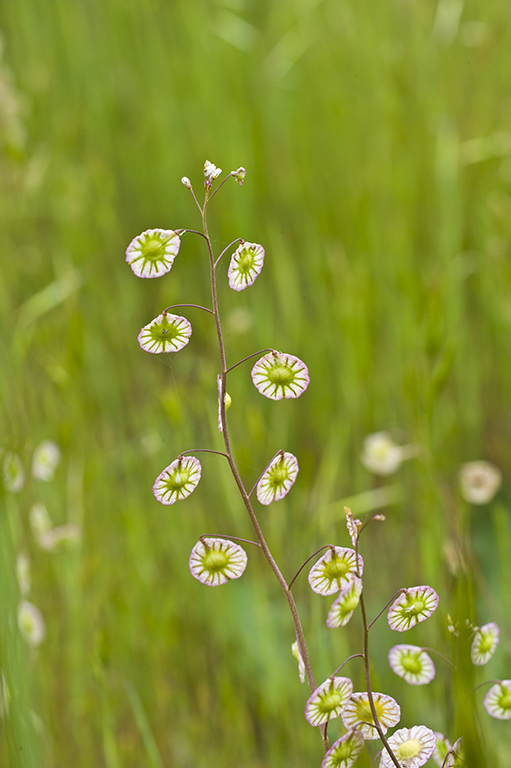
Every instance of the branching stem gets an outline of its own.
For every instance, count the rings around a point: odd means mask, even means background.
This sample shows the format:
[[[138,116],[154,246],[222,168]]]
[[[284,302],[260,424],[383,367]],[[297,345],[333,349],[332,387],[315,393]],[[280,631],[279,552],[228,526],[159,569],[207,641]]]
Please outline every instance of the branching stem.
[[[255,356],[269,352],[275,352],[275,350],[269,348],[267,349],[260,350],[249,355],[227,369],[226,369],[225,373],[229,373],[229,372],[248,360]]]
[[[400,594],[407,591],[406,588],[402,588],[395,593],[385,605],[377,615],[368,625],[368,631],[377,620],[385,611],[388,607],[398,596]]]
[[[291,588],[296,579],[307,564],[312,559],[318,554],[325,549],[333,547],[331,545],[325,545],[319,549],[315,552],[304,562],[295,575],[289,584],[288,589],[292,589]]]
[[[229,244],[220,254],[214,263],[215,268],[216,267],[220,261],[222,257],[230,247],[236,243],[244,243],[243,239],[239,238],[237,238]]]
[[[226,419],[226,412],[224,398],[220,398],[220,416],[226,456],[233,476],[251,521],[261,548],[270,566],[286,597],[293,620],[298,647],[304,663],[308,683],[312,692],[316,689],[316,685],[302,627],[294,598],[287,583],[269,549],[248,495],[240,476],[233,456]],[[210,264],[210,273],[212,300],[221,366],[221,391],[226,392],[226,379],[227,371],[225,351],[220,319],[218,304],[215,269],[215,261],[207,224],[207,208],[209,201],[227,179],[210,195],[207,187],[205,197],[204,206],[201,212],[203,229],[207,245]],[[329,749],[330,745],[326,730],[322,726],[321,731],[325,752]]]
[[[163,310],[162,314],[166,313],[170,310],[175,308],[186,307],[191,307],[200,309],[212,314],[214,313],[211,309],[195,304],[191,304],[185,303],[187,304],[180,304],[172,305]]]

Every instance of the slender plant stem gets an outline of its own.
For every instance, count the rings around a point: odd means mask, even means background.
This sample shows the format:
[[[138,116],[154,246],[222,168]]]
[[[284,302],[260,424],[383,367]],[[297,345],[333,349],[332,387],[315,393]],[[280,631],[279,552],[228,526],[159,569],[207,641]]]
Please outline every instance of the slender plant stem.
[[[242,243],[244,242],[242,238],[237,238],[229,244],[220,254],[214,263],[215,268],[217,266],[222,257],[230,247],[236,243]]]
[[[199,538],[217,537],[221,537],[243,542],[249,544],[251,544],[260,548],[260,544],[251,540],[246,539],[230,535],[221,534],[215,533],[203,533]]]
[[[363,659],[364,655],[359,653],[358,654],[354,654],[347,658],[335,671],[330,677],[331,678],[335,677],[336,674],[351,660],[355,658],[359,657]]]
[[[266,349],[260,350],[249,355],[230,367],[226,370],[226,373],[230,373],[229,372],[248,360],[255,356],[269,352],[275,352],[275,350],[274,350],[270,348]]]
[[[288,587],[290,590],[294,582],[308,562],[323,550],[327,548],[332,548],[332,545],[325,545],[314,552],[302,565],[294,576]]]
[[[400,594],[407,591],[406,588],[402,588],[395,593],[389,600],[377,615],[368,625],[368,631],[377,620],[385,611],[388,607],[397,597]]]
[[[401,768],[399,763],[386,738],[378,718],[374,702],[371,684],[369,662],[369,629],[365,607],[364,595],[363,590],[360,597],[360,602],[363,625],[363,649],[364,669],[367,694],[375,728],[390,757],[396,768]],[[361,577],[359,564],[358,537],[357,537],[355,549],[356,557],[356,572],[358,577]]]
[[[237,485],[251,521],[262,550],[270,566],[286,597],[292,615],[298,647],[304,663],[309,686],[312,692],[317,688],[301,624],[295,601],[286,581],[273,557],[267,544],[247,492],[241,479],[233,455],[227,425],[225,403],[224,398],[220,397],[220,413],[225,450],[232,475]],[[225,349],[221,327],[218,305],[215,269],[215,261],[207,224],[207,205],[212,196],[207,188],[202,215],[202,223],[207,245],[210,264],[210,273],[212,300],[221,366],[221,392],[226,392],[226,379],[227,371]],[[325,752],[329,749],[330,745],[326,730],[322,726],[321,731]]]
[[[207,452],[223,456],[223,457],[228,458],[228,457],[225,453],[211,449],[199,448],[195,448],[197,449],[188,449],[180,453],[179,457],[177,458],[180,458],[186,454],[190,453],[203,452]]]
[[[250,497],[251,497],[253,493],[261,479],[272,463],[277,457],[277,456],[285,454],[283,450],[279,450],[273,457],[267,465],[250,491],[248,495]]]
[[[197,234],[204,238],[205,237],[203,233],[199,231],[191,229],[179,229],[181,230],[176,230],[177,233],[182,235],[183,234],[190,233]],[[196,199],[196,202],[200,210],[200,207]]]
[[[195,304],[175,304],[177,305],[172,305],[163,310],[163,314],[174,308],[187,307],[191,307],[200,309],[212,314],[214,314],[212,310],[203,306]]]
[[[208,194],[208,199],[211,200],[214,196],[221,188],[233,174],[233,172],[230,172],[224,179],[214,191],[209,195]]]
[[[427,652],[432,653],[436,655],[453,668],[455,669],[456,668],[454,664],[442,654],[436,650],[432,648],[426,647],[422,647],[421,650]]]
[[[470,693],[474,692],[480,688],[491,684],[499,684],[503,681],[499,680],[489,680],[478,685],[472,689],[471,689]]]

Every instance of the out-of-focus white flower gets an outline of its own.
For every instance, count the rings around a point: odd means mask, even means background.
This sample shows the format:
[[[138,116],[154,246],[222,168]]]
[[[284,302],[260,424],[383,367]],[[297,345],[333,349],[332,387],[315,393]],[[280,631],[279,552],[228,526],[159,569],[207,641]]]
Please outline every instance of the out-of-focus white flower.
[[[53,440],[44,440],[35,448],[32,463],[32,474],[34,478],[44,481],[50,481],[53,477],[56,469],[60,463],[61,453],[59,446]]]
[[[462,465],[459,472],[459,476],[460,490],[463,497],[467,502],[477,505],[481,505],[489,503],[493,498],[500,486],[502,481],[502,475],[500,470],[496,466],[489,462],[485,461],[473,461]]]
[[[38,542],[41,548],[49,552],[53,552],[66,546],[78,542],[81,538],[81,529],[78,525],[70,523],[52,528],[41,534]]]
[[[511,680],[502,680],[491,687],[484,699],[484,706],[490,716],[499,719],[511,719]]]
[[[42,535],[52,528],[52,522],[48,512],[44,504],[40,502],[35,504],[34,504],[30,511],[30,517],[29,515],[30,524],[33,534],[39,544]]]
[[[419,647],[411,645],[397,645],[390,649],[388,657],[390,666],[393,671],[411,685],[421,685],[428,684],[435,676],[435,669],[434,664],[430,656]]]
[[[28,556],[22,553],[17,554],[16,567],[16,572],[21,595],[26,598],[30,590],[31,584],[30,562]]]
[[[404,459],[402,447],[398,446],[392,439],[388,433],[384,431],[380,431],[369,435],[364,439],[363,449],[360,457],[363,465],[371,472],[377,475],[383,476],[387,476],[397,471]]]
[[[39,645],[44,641],[46,634],[46,629],[44,620],[41,611],[35,605],[24,599],[20,604],[18,610],[18,624],[21,634],[30,646],[35,647]]]
[[[222,173],[222,170],[214,165],[210,161],[206,160],[204,166],[204,173],[206,186],[211,186],[212,182]]]
[[[20,458],[16,452],[7,452],[4,457],[2,471],[3,483],[6,490],[12,493],[17,493],[23,488],[25,480],[25,472]]]
[[[474,665],[480,666],[486,664],[494,654],[499,642],[499,628],[496,623],[492,622],[476,629],[474,638],[471,649],[471,659]]]
[[[336,628],[344,626],[348,623],[352,616],[354,611],[358,604],[362,593],[362,580],[355,575],[353,575],[348,585],[343,588],[331,607],[326,623],[329,628]]]
[[[305,681],[305,665],[303,659],[299,650],[298,643],[296,640],[291,647],[292,653],[298,662],[299,668],[299,675],[302,685]]]

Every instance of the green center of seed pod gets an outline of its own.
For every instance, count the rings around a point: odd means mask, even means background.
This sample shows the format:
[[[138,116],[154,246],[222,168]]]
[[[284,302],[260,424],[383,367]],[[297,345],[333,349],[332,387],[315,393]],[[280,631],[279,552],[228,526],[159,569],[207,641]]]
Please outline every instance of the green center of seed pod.
[[[348,741],[340,743],[335,749],[335,751],[333,754],[334,759],[340,764],[344,760],[346,760],[352,756],[353,749],[351,744]]]
[[[479,643],[479,653],[486,653],[492,650],[493,644],[493,639],[491,635],[481,633]]]
[[[372,723],[373,721],[373,716],[368,702],[358,701],[356,707],[358,721]],[[378,716],[381,714],[378,710],[377,702],[375,701],[375,706]]]
[[[210,550],[205,556],[203,562],[206,569],[211,572],[220,572],[228,565],[229,561],[229,556],[225,552],[217,550]]]
[[[179,337],[181,333],[174,323],[168,321],[168,320],[165,316],[160,323],[151,326],[150,331],[151,337],[153,340],[158,342],[165,341],[169,342]]]
[[[354,611],[358,604],[359,599],[356,595],[352,594],[346,597],[342,602],[342,612],[347,613]]]
[[[244,273],[248,273],[252,268],[254,264],[254,255],[252,251],[248,249],[244,249],[241,253],[239,257],[237,262],[237,266],[240,271]]]
[[[349,567],[347,563],[343,560],[334,555],[333,559],[329,561],[324,561],[324,568],[326,577],[331,580],[338,579],[343,577],[349,572]]]
[[[399,760],[404,760],[416,757],[418,756],[421,750],[421,745],[419,741],[414,739],[411,739],[401,744],[394,750]]]
[[[418,615],[422,613],[426,607],[426,603],[424,599],[420,597],[413,597],[407,594],[406,598],[408,605],[404,607],[403,612],[407,615]]]
[[[166,241],[164,242],[156,238],[150,238],[143,246],[143,252],[145,257],[149,260],[156,261],[160,259],[160,257],[164,255]]]
[[[287,469],[283,463],[274,467],[271,471],[269,478],[269,484],[274,488],[281,486],[289,477],[289,473]]]
[[[334,690],[326,694],[321,700],[318,705],[318,710],[324,714],[329,713],[337,708],[341,705],[342,701],[342,696],[340,692]]]
[[[171,475],[166,479],[166,483],[169,490],[177,490],[181,489],[189,482],[190,472],[182,468],[177,470]]]
[[[503,709],[510,709],[511,707],[511,692],[506,691],[499,699],[499,706]]]
[[[419,674],[422,669],[422,664],[420,660],[418,655],[410,655],[403,656],[401,663],[403,668],[408,672],[415,674]]]
[[[295,378],[295,373],[286,365],[279,363],[275,363],[268,371],[267,375],[269,380],[275,385],[284,386],[291,384]]]

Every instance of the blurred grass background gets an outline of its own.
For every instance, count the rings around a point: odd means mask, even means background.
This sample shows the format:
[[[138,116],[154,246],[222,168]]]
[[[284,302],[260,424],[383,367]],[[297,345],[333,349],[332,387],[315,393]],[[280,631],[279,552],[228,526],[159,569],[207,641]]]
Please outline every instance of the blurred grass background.
[[[365,434],[388,428],[398,442],[420,445],[422,454],[385,482],[397,501],[384,509],[388,522],[369,531],[363,550],[370,612],[375,612],[402,585],[430,583],[442,594],[436,618],[396,641],[384,620],[373,629],[374,687],[400,700],[403,726],[424,723],[456,739],[464,728],[474,735],[474,767],[507,766],[511,740],[507,723],[489,719],[481,705],[485,690],[467,697],[467,691],[487,678],[510,678],[511,536],[509,523],[511,292],[511,7],[499,0],[257,0],[46,0],[18,0],[0,5],[3,44],[0,74],[0,373],[3,449],[18,451],[28,472],[34,446],[44,438],[58,441],[64,457],[52,483],[30,480],[18,494],[3,493],[1,504],[1,666],[11,697],[1,725],[0,764],[14,768],[81,766],[173,768],[320,766],[321,739],[302,717],[306,699],[290,649],[294,633],[283,597],[257,551],[251,552],[245,577],[221,590],[208,590],[189,576],[188,555],[201,532],[250,536],[249,523],[220,457],[203,455],[203,478],[194,496],[170,509],[157,504],[150,491],[155,477],[184,448],[221,446],[216,426],[216,357],[212,322],[194,310],[184,311],[194,326],[190,345],[170,361],[146,355],[135,342],[138,331],[167,305],[179,302],[208,303],[207,258],[200,239],[187,235],[170,276],[158,281],[138,281],[123,260],[128,242],[146,228],[198,227],[197,210],[179,178],[187,174],[199,190],[206,157],[225,170],[246,166],[246,186],[227,185],[211,207],[210,228],[218,252],[236,236],[265,245],[266,267],[252,290],[237,295],[227,289],[227,259],[218,270],[229,363],[268,345],[298,355],[310,366],[311,387],[298,402],[264,402],[252,386],[247,365],[231,376],[229,423],[245,482],[251,486],[270,457],[281,447],[298,455],[301,473],[291,495],[259,515],[271,548],[288,578],[315,549],[328,541],[347,546],[342,501],[375,486],[358,459]],[[438,660],[436,682],[413,690],[389,670],[385,656],[395,641],[432,646],[453,657],[446,612],[458,621],[499,622],[502,644],[489,666],[455,676]],[[359,616],[345,630],[329,631],[324,623],[331,602],[311,593],[303,576],[295,587],[318,683],[361,645]],[[469,509],[459,498],[456,479],[460,462],[483,457],[503,470],[505,485],[491,506]],[[28,649],[17,631],[18,588],[14,562],[21,551],[30,555],[33,586],[29,597],[45,616],[48,637],[38,649]],[[54,523],[83,525],[82,544],[52,554],[37,548],[27,520],[35,502],[45,502]],[[349,672],[360,690],[363,670],[353,661]],[[368,768],[376,746],[358,762]],[[467,568],[456,567],[456,552],[463,553]],[[330,735],[341,734],[340,720],[332,722]],[[470,645],[461,637],[462,658]]]

